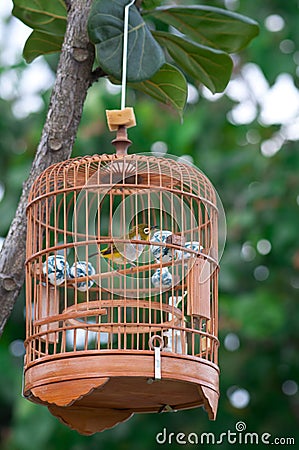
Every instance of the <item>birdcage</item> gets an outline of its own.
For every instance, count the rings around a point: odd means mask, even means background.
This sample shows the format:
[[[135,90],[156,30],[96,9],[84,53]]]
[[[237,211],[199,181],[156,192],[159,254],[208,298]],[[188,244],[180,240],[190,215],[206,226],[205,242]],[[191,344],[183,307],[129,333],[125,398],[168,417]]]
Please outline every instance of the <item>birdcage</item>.
[[[51,413],[73,429],[85,434],[90,434],[110,427],[129,418],[134,413],[172,411],[204,406],[210,419],[215,419],[219,393],[217,355],[218,344],[217,295],[218,269],[216,194],[209,180],[195,167],[176,159],[151,155],[133,154],[127,155],[125,149],[129,144],[122,126],[116,142],[117,154],[95,155],[72,159],[49,167],[36,180],[31,191],[27,210],[28,224],[26,275],[26,349],[24,379],[24,394],[29,400],[47,405]]]

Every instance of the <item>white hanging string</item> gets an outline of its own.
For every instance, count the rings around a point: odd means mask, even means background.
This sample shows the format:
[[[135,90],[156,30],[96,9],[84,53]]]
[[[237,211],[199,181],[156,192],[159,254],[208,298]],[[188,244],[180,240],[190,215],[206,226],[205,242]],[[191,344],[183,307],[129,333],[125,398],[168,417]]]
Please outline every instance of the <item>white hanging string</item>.
[[[128,31],[129,13],[129,9],[135,2],[135,0],[131,0],[131,2],[126,5],[124,11],[124,28],[123,33],[124,31],[123,44],[123,50],[122,71],[122,76],[121,105],[121,109],[125,108],[126,97],[126,93],[127,71],[127,64],[128,42]]]

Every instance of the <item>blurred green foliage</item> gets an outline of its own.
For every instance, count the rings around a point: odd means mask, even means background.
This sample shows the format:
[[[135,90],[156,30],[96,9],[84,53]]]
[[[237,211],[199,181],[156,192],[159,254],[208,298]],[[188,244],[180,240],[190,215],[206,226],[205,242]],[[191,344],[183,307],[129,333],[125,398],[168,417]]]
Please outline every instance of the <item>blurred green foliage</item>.
[[[299,380],[299,312],[298,303],[299,275],[299,154],[297,141],[285,139],[281,149],[271,156],[266,156],[261,150],[262,143],[272,138],[280,129],[280,124],[265,125],[257,117],[250,122],[237,125],[227,119],[229,111],[237,104],[227,94],[215,101],[207,100],[199,88],[199,100],[188,105],[182,126],[171,111],[138,93],[128,92],[127,105],[134,105],[138,126],[128,132],[132,141],[131,152],[148,152],[157,140],[167,143],[169,153],[192,157],[195,163],[213,182],[224,204],[228,228],[227,243],[221,263],[220,292],[220,343],[221,393],[217,420],[210,423],[204,411],[198,409],[175,413],[137,415],[114,429],[88,437],[84,437],[60,424],[44,407],[32,404],[21,397],[22,356],[14,356],[14,345],[25,336],[24,313],[24,294],[21,295],[0,342],[0,402],[1,450],[25,450],[35,448],[48,450],[151,449],[164,447],[156,443],[155,437],[165,426],[169,432],[197,433],[214,432],[216,436],[228,430],[235,431],[235,422],[244,421],[248,432],[271,433],[272,437],[294,437],[298,443],[299,393],[286,388]],[[258,64],[271,86],[281,72],[289,72],[298,88],[298,47],[299,37],[297,0],[266,0],[259,2],[240,0],[225,3],[238,7],[237,11],[259,21],[262,33],[241,55],[235,65],[235,77],[239,76],[244,65],[249,62]],[[15,98],[1,100],[0,113],[0,179],[3,195],[0,205],[0,236],[5,236],[16,207],[22,184],[27,175],[39,138],[49,96],[47,92],[43,94],[44,109],[20,120],[13,115]],[[73,155],[113,152],[110,142],[112,138],[105,124],[105,109],[119,108],[120,96],[107,92],[105,80],[99,80],[89,92]],[[236,408],[231,401],[231,393],[238,388],[246,389],[251,399],[245,408]],[[280,15],[284,20],[284,26],[280,31],[270,32],[265,26],[265,19],[271,15]],[[290,53],[281,52],[281,41],[293,41],[294,47]],[[229,351],[226,338],[232,335],[237,338],[236,351]],[[271,242],[271,249],[267,252],[259,251],[262,239]],[[201,3],[223,7],[225,2],[214,0]],[[24,66],[21,62],[15,69],[20,77]],[[0,76],[11,68],[3,66],[0,72]],[[163,448],[182,448],[174,443]],[[231,448],[227,442],[222,442],[222,448]]]

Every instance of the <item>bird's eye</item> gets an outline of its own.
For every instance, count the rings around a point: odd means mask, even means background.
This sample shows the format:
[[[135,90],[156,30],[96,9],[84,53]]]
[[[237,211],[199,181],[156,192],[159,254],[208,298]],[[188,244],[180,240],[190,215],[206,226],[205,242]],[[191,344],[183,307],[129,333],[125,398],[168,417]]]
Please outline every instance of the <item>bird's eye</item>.
[[[145,234],[149,234],[150,231],[149,228],[144,228],[144,232]]]

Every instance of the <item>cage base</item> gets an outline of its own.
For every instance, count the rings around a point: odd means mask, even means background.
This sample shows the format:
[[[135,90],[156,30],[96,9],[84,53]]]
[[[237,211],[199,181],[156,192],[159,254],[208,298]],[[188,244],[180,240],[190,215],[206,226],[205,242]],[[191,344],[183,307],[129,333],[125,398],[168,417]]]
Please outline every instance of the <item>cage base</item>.
[[[204,406],[211,420],[215,420],[219,394],[219,368],[211,362],[203,359],[162,352],[161,360],[162,380],[154,380],[154,359],[153,352],[141,352],[126,351],[118,352],[109,351],[94,355],[65,355],[44,361],[39,360],[37,364],[29,366],[25,371],[24,395],[33,402],[45,404],[49,408],[50,412],[71,428],[76,430],[83,434],[91,434],[114,426],[118,423],[128,419],[133,413],[170,411]]]

